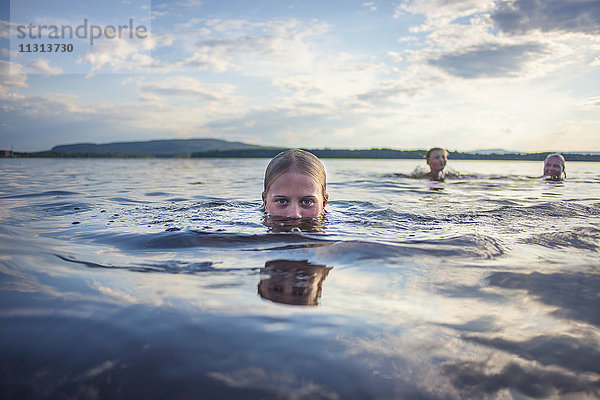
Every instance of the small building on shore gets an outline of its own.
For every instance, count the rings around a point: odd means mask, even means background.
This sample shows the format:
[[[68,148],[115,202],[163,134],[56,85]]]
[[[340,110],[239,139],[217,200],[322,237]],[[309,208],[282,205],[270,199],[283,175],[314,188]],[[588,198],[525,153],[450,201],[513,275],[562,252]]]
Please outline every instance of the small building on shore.
[[[11,150],[0,150],[0,158],[8,158],[13,157],[13,151]]]

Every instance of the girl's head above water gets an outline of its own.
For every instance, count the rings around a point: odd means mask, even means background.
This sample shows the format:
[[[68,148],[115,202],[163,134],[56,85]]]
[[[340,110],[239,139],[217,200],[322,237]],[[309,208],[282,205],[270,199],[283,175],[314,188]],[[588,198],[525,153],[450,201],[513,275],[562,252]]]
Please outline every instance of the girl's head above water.
[[[322,215],[328,199],[326,191],[326,175],[324,167],[320,160],[313,154],[299,149],[291,149],[282,152],[275,156],[269,163],[265,172],[264,185],[264,190],[262,194],[263,205],[266,213],[272,216],[291,218],[314,218]]]
[[[438,147],[434,147],[427,151],[425,157],[426,161],[430,168],[430,177],[434,179],[438,178],[441,171],[445,168],[449,154],[447,150]]]
[[[560,154],[556,153],[552,153],[547,156],[544,162],[544,176],[551,178],[549,179],[559,180],[566,176],[565,167],[565,161],[564,157]]]

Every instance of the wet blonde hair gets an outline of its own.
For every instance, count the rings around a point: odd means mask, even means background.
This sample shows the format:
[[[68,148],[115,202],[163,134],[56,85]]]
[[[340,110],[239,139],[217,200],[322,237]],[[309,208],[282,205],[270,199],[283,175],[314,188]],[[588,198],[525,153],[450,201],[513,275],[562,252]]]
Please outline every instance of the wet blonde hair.
[[[318,158],[310,152],[299,149],[290,149],[277,154],[269,163],[265,172],[263,197],[265,196],[273,183],[279,176],[289,172],[295,172],[307,175],[311,177],[316,182],[321,186],[323,199],[326,199],[326,175],[324,166]]]
[[[566,178],[566,170],[565,172],[566,161],[563,155],[559,153],[550,153],[552,154],[548,154],[544,161],[544,167],[547,161],[547,160],[553,157],[559,158],[561,161],[562,166],[562,170],[561,174]]]
[[[449,155],[449,154],[448,150],[442,148],[436,147],[435,147],[428,150],[425,155],[425,159],[428,160],[432,152],[435,151],[439,150],[444,152],[447,158]]]

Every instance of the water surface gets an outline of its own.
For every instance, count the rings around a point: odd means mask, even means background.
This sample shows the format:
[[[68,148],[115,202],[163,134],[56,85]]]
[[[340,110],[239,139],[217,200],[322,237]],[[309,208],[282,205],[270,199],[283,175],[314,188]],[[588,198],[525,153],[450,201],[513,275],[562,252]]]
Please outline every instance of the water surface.
[[[449,161],[462,177],[441,182],[412,179],[407,176],[422,160],[325,160],[330,198],[326,219],[316,232],[291,232],[264,224],[259,201],[266,159],[143,160],[97,159],[0,159],[0,397],[4,399],[82,398],[123,399],[139,398],[448,399],[600,398],[600,163],[568,163],[566,182],[540,180],[541,162]]]

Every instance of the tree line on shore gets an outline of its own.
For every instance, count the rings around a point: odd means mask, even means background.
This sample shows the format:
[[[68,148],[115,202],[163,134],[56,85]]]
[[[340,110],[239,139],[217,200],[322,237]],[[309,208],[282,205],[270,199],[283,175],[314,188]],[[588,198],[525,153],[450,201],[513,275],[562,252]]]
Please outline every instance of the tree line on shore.
[[[255,148],[251,149],[216,150],[187,153],[161,154],[109,152],[104,153],[94,152],[69,152],[49,151],[26,153],[28,152],[13,152],[16,157],[46,157],[69,158],[190,158],[271,158],[285,149],[281,148]],[[423,159],[427,150],[398,150],[381,148],[379,149],[306,149],[320,158],[380,159]],[[525,153],[496,153],[486,154],[451,151],[448,158],[458,160],[523,160],[542,161],[551,152]],[[600,162],[600,154],[568,153],[564,157],[569,161],[587,161]]]

